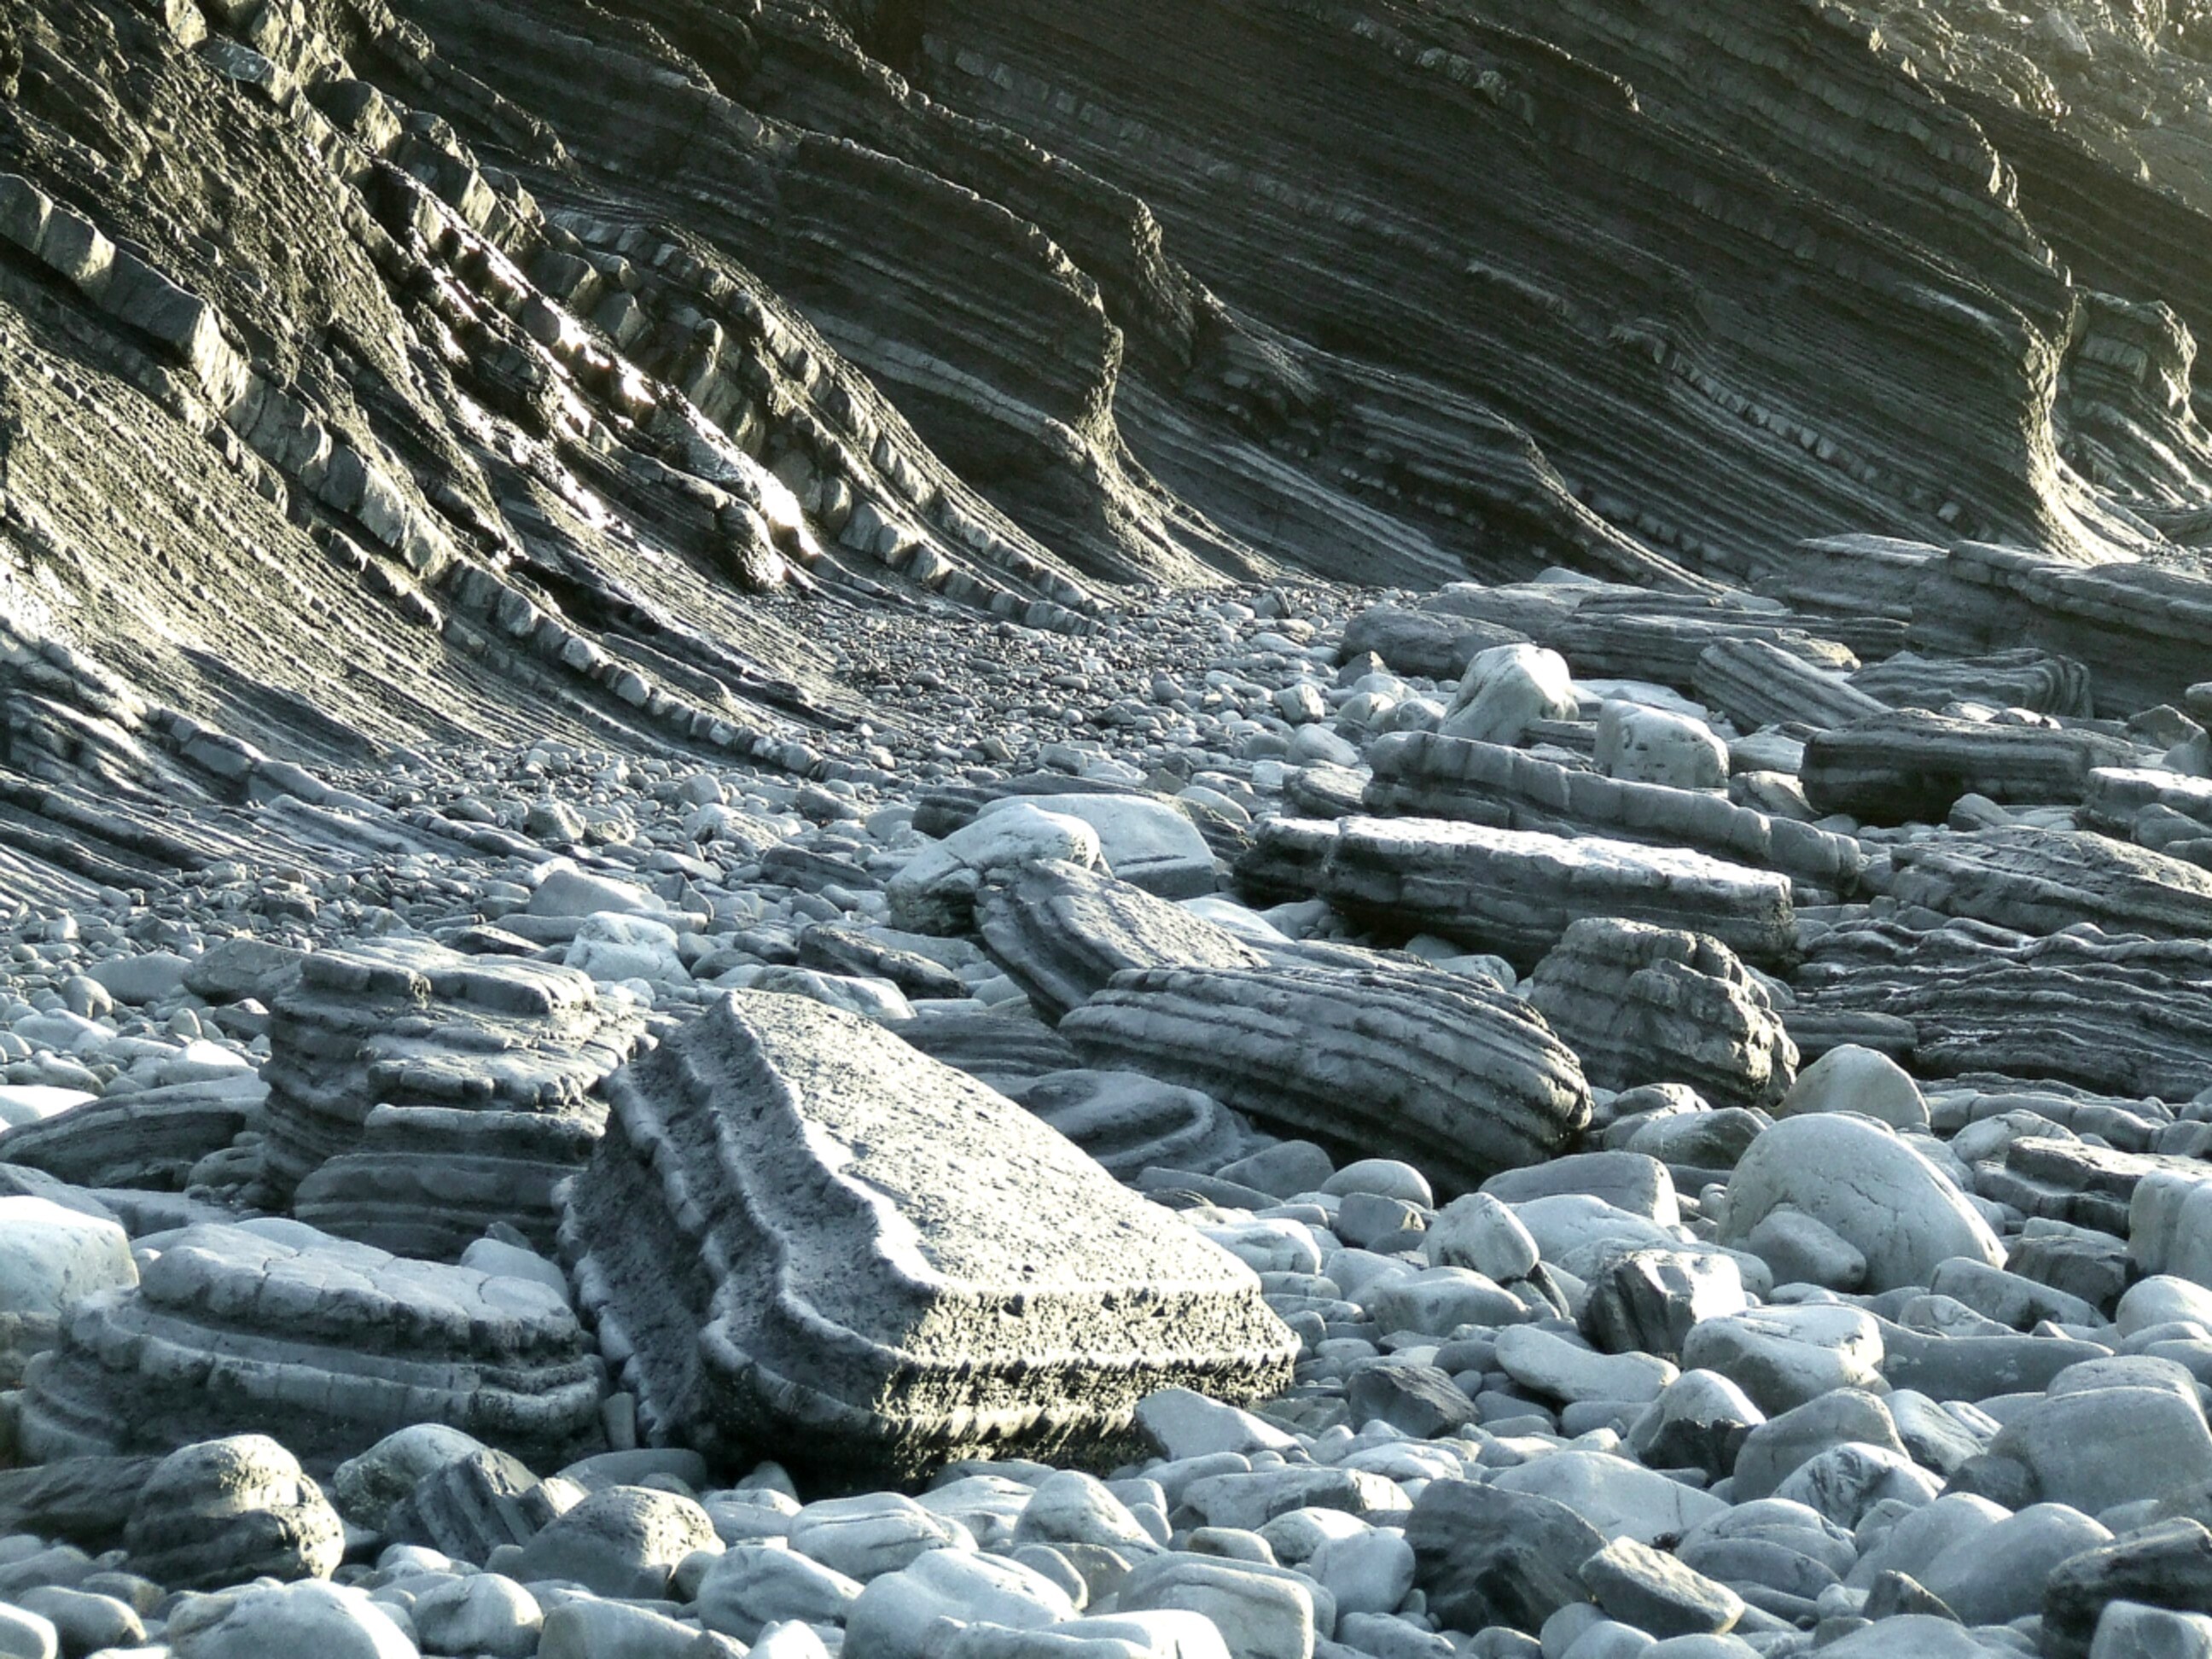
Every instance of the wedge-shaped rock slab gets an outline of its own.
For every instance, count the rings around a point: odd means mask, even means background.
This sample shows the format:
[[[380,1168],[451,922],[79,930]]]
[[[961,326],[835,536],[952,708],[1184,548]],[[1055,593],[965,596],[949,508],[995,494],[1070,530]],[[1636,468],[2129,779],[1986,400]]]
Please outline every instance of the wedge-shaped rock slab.
[[[835,1480],[904,1478],[980,1452],[1064,1455],[1118,1437],[1146,1393],[1174,1385],[1242,1401],[1286,1384],[1297,1340],[1263,1304],[1258,1280],[1238,1262],[1125,1189],[1075,1147],[1008,1100],[864,1020],[798,998],[737,992],[607,1085],[613,1109],[606,1137],[571,1191],[562,1238],[606,1351],[638,1399],[641,1427],[655,1443],[685,1443],[732,1466],[769,1455]]]
[[[310,954],[273,1009],[264,1177],[272,1198],[290,1197],[295,1215],[319,1228],[411,1255],[454,1258],[495,1219],[513,1224],[541,1247],[550,1247],[557,1223],[551,1188],[583,1164],[604,1123],[605,1109],[591,1091],[636,1048],[644,1027],[638,1013],[600,1000],[581,972],[538,963],[468,957],[416,939],[373,941]]]
[[[980,891],[975,907],[980,931],[996,958],[1040,1006],[1055,1017],[1085,1000],[1121,970],[1154,966],[1261,967],[1265,958],[1224,928],[1130,884],[1059,860],[1041,860],[1007,873]]]
[[[1482,981],[1437,970],[1160,969],[1128,971],[1062,1022],[1061,1030],[1092,1065],[1139,1071],[1207,1093],[1231,1106],[1324,1143],[1349,1158],[1401,1158],[1424,1171],[1443,1195],[1472,1189],[1498,1171],[1544,1160],[1561,1150],[1589,1121],[1589,1092],[1577,1059],[1528,1003]]]
[[[1573,924],[1562,943],[1539,964],[1527,988],[1529,1000],[1579,1056],[1587,1076],[1601,1086],[1620,1090],[1656,1082],[1687,1083],[1716,1105],[1771,1108],[1794,1081],[1797,1054],[1765,988],[1727,947],[1705,936],[1595,917]]]
[[[1572,922],[1589,915],[1612,916],[1708,933],[1751,961],[1773,961],[1791,955],[1797,938],[1790,878],[1694,853],[1589,836],[1567,837],[1432,819],[1349,817],[1333,822],[1278,817],[1262,824],[1254,851],[1239,867],[1240,878],[1262,892],[1320,896],[1348,912],[1417,932],[1432,932],[1531,964],[1559,940]]]
[[[284,1220],[191,1226],[168,1241],[134,1287],[100,1291],[79,1301],[64,1319],[60,1347],[37,1358],[27,1371],[18,1435],[33,1458],[165,1449],[249,1430],[270,1433],[313,1467],[333,1463],[415,1422],[441,1422],[532,1460],[560,1464],[596,1437],[605,1369],[563,1298],[543,1284],[404,1258]]]

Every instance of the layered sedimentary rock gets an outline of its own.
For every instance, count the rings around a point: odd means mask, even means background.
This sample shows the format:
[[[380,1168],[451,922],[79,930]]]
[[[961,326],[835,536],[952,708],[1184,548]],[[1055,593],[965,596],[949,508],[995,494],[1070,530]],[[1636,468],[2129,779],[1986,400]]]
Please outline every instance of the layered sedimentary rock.
[[[528,1457],[566,1458],[597,1439],[605,1370],[562,1297],[539,1283],[403,1258],[284,1221],[193,1227],[173,1237],[132,1287],[82,1299],[64,1320],[61,1346],[29,1369],[21,1419],[20,1442],[33,1457],[170,1449],[250,1428],[270,1433],[312,1464],[333,1463],[415,1422],[442,1422]]]
[[[1923,657],[1908,650],[1862,669],[1849,678],[1851,687],[1892,708],[1915,708],[1940,711],[1950,702],[1971,702],[1999,708],[2011,708],[2059,716],[2087,716],[2094,711],[2089,672],[2083,664],[2032,647],[1976,657],[1952,658]]]
[[[235,1082],[188,1083],[140,1091],[112,1099],[91,1100],[51,1118],[0,1132],[0,1162],[39,1169],[73,1185],[181,1191],[194,1164],[203,1158],[226,1146],[259,1115],[269,1090],[259,1079],[246,1073]]]
[[[2130,744],[2094,732],[1951,719],[1917,708],[1874,714],[1840,729],[1820,732],[1808,742],[1800,779],[1809,801],[1822,812],[1844,812],[1874,822],[1940,821],[1959,796],[1971,791],[2002,802],[2072,804],[2081,799],[2092,770],[2126,763],[2134,757]]]
[[[1800,1007],[1785,1019],[1822,1020],[1838,1014],[1875,1014],[1911,1022],[1913,1064],[1933,1076],[1980,1073],[2053,1079],[2130,1097],[2186,1100],[2212,1084],[2212,948],[2198,939],[2109,939],[2081,929],[2040,939],[1968,922],[1923,932],[1888,922],[1868,921],[1834,929],[1814,943],[1793,980]]]
[[[1007,1092],[1012,1099],[1080,1147],[1120,1180],[1133,1181],[1151,1166],[1210,1172],[1237,1158],[1245,1139],[1229,1111],[1212,1096],[1137,1073],[1079,1069],[1048,1074]]]
[[[1124,969],[1169,966],[1248,968],[1260,966],[1263,957],[1226,930],[1135,887],[1064,862],[1047,860],[1025,864],[981,890],[976,902],[977,927],[994,955],[1047,1015],[1054,1018],[1078,1006]]]
[[[639,1013],[617,1003],[602,1003],[584,973],[541,963],[466,957],[421,940],[387,940],[311,954],[273,1009],[264,1182],[312,1225],[416,1255],[453,1257],[497,1219],[548,1245],[556,1224],[551,1188],[583,1164],[604,1122],[605,1107],[590,1092],[635,1048],[644,1030]]]
[[[1819,666],[1764,639],[1753,638],[1718,641],[1700,653],[1691,683],[1699,697],[1726,714],[1743,731],[1764,726],[1796,723],[1819,728],[1842,726],[1881,711],[1884,704],[1834,669]]]
[[[2212,836],[2212,781],[2157,768],[2100,768],[2089,775],[2082,802],[2082,819],[2089,827],[2122,836],[2129,836],[2148,810],[2160,810],[2194,822],[2205,836]]]
[[[1620,584],[1511,584],[1496,586],[1456,582],[1423,600],[1424,611],[1515,629],[1565,658],[1577,676],[1628,676],[1691,688],[1705,651],[1717,644],[1753,641],[1771,646],[1811,668],[1842,673],[1859,667],[1859,658],[1846,642],[1811,633],[1796,619],[1741,593],[1672,594]],[[1877,629],[1879,637],[1901,641],[1901,629]]]
[[[1586,919],[1570,927],[1561,943],[1540,962],[1523,988],[1529,1002],[1573,1049],[1591,1083],[1616,1091],[1660,1082],[1687,1084],[1713,1105],[1771,1108],[1795,1081],[1797,1054],[1766,990],[1725,946],[1700,935],[1608,919]]]
[[[574,1188],[562,1235],[584,1297],[651,1437],[740,1464],[769,1452],[830,1472],[912,1472],[990,1449],[1012,1455],[1091,1446],[1125,1428],[1137,1401],[1155,1388],[1183,1384],[1242,1400],[1280,1386],[1294,1346],[1245,1269],[1121,1188],[1073,1147],[1008,1101],[950,1068],[926,1061],[878,1026],[798,999],[736,993],[609,1085],[614,1111],[606,1138]]]
[[[1531,963],[1555,944],[1573,921],[1595,915],[1706,932],[1749,959],[1767,962],[1788,956],[1796,936],[1789,879],[1688,851],[1587,836],[1574,838],[1430,819],[1350,817],[1334,822],[1274,818],[1261,825],[1254,850],[1239,866],[1240,879],[1257,891],[1321,895],[1346,910],[1413,933],[1428,931]]]
[[[155,1467],[132,1509],[123,1539],[136,1572],[180,1589],[215,1589],[264,1577],[283,1580],[329,1577],[343,1558],[344,1523],[289,1449],[264,1434],[238,1435],[182,1447]]]
[[[967,1073],[993,1088],[1006,1092],[1048,1074],[1079,1066],[1082,1061],[1073,1047],[1050,1026],[1029,1015],[961,1008],[939,1013],[920,1010],[915,1018],[889,1027],[920,1053]]]
[[[2138,934],[2160,939],[2199,939],[2212,933],[2212,872],[2179,860],[2092,833],[2009,827],[1966,835],[1944,836],[1892,848],[1896,872],[1892,890],[1898,902],[2030,933],[2051,934],[2086,921],[2110,934]]]
[[[1863,849],[1850,837],[1740,806],[1718,796],[1617,780],[1560,765],[1530,753],[1421,732],[1400,732],[1377,738],[1365,756],[1373,773],[1362,797],[1368,811],[1454,819],[1514,830],[1569,836],[1589,835],[1686,848],[1790,876],[1795,884],[1814,892],[1848,896],[1866,865]]]
[[[1497,1171],[1541,1160],[1567,1146],[1589,1120],[1589,1090],[1576,1058],[1526,1002],[1481,981],[1437,971],[1166,968],[1127,972],[1062,1021],[1061,1030],[1093,1065],[1133,1069],[1200,1090],[1255,1117],[1359,1156],[1401,1157],[1425,1171],[1441,1188],[1470,1189]]]

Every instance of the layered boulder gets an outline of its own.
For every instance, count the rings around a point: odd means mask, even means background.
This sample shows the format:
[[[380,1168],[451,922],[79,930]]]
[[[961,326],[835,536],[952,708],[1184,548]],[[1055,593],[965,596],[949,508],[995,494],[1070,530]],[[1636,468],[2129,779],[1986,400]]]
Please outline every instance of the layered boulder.
[[[1062,1022],[1061,1030],[1093,1066],[1134,1069],[1208,1094],[1269,1123],[1322,1142],[1349,1158],[1389,1156],[1413,1164],[1444,1192],[1468,1191],[1498,1171],[1540,1161],[1564,1149],[1589,1121],[1589,1091],[1577,1058],[1529,1004],[1484,981],[1429,969],[1159,969],[1127,971]]]
[[[76,1302],[62,1321],[60,1346],[28,1366],[17,1436],[33,1458],[163,1450],[250,1429],[271,1434],[311,1465],[331,1464],[413,1423],[440,1422],[530,1458],[562,1462],[597,1438],[605,1371],[563,1297],[544,1284],[443,1264],[411,1261],[282,1219],[193,1226],[164,1240],[135,1285],[100,1291]]]
[[[737,992],[608,1085],[613,1116],[590,1166],[573,1184],[562,1237],[605,1351],[638,1400],[641,1430],[656,1443],[685,1443],[733,1466],[770,1454],[831,1479],[913,1475],[962,1455],[1076,1454],[1119,1436],[1146,1393],[1178,1384],[1234,1400],[1257,1397],[1286,1383],[1297,1340],[1267,1309],[1249,1270],[1125,1189],[1064,1139],[974,1079],[930,1060],[869,1022],[799,999]]]
[[[452,1259],[497,1220],[547,1248],[556,1227],[551,1188],[583,1164],[604,1125],[605,1109],[592,1091],[632,1053],[644,1035],[642,1016],[625,1005],[603,1000],[581,971],[534,962],[467,957],[419,939],[376,939],[309,954],[272,1009],[263,1180],[270,1198],[289,1197],[298,1218],[325,1231],[412,1255]]]

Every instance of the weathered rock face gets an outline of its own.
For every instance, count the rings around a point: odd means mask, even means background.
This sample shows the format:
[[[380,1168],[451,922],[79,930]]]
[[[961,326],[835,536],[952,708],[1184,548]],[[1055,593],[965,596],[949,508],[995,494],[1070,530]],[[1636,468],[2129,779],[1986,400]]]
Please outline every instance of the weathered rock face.
[[[542,1285],[440,1264],[407,1261],[287,1221],[201,1226],[177,1234],[133,1288],[107,1291],[76,1303],[64,1325],[60,1347],[34,1362],[27,1376],[20,1441],[36,1457],[170,1448],[249,1428],[280,1434],[286,1447],[313,1462],[335,1463],[410,1423],[436,1420],[534,1457],[562,1456],[596,1437],[605,1373],[563,1298]]]
[[[549,1247],[556,1224],[551,1188],[584,1163],[605,1120],[605,1106],[589,1093],[636,1048],[644,1027],[635,1011],[602,1003],[583,973],[545,964],[467,957],[419,940],[392,940],[311,954],[301,963],[298,984],[278,997],[273,1014],[263,1182],[313,1226],[410,1255],[452,1259],[496,1220]]]
[[[1131,1068],[1203,1091],[1259,1118],[1360,1155],[1405,1158],[1451,1192],[1473,1188],[1494,1172],[1540,1159],[1564,1147],[1589,1121],[1588,1087],[1574,1055],[1525,1001],[1480,982],[1437,971],[1171,968],[1127,972],[1062,1021],[1062,1030],[1094,1065]]]
[[[1248,1271],[1121,1188],[1058,1135],[971,1079],[925,1060],[878,1026],[795,998],[738,993],[611,1082],[609,1135],[574,1188],[562,1237],[604,1346],[637,1396],[649,1436],[738,1463],[767,1451],[836,1474],[912,1471],[988,1449],[1011,1453],[1079,1448],[1118,1433],[1144,1393],[1176,1384],[1248,1399],[1285,1381],[1293,1340],[1264,1307]]]

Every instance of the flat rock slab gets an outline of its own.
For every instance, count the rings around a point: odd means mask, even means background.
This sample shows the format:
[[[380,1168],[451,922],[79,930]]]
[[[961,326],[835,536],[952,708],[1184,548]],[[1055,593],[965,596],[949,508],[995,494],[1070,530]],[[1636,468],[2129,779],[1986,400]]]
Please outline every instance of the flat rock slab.
[[[1119,1185],[1071,1144],[1005,1098],[862,1019],[799,999],[737,992],[608,1085],[614,1116],[591,1166],[574,1183],[562,1237],[586,1299],[654,1443],[684,1443],[732,1465],[769,1455],[837,1478],[901,1478],[965,1455],[1076,1454],[1126,1430],[1139,1398],[1162,1386],[1186,1386],[1230,1400],[1257,1397],[1286,1382],[1297,1340],[1266,1308],[1249,1270]]]
[[[562,1297],[542,1284],[403,1258],[283,1220],[193,1226],[167,1240],[136,1287],[100,1291],[76,1303],[64,1321],[60,1346],[34,1360],[27,1373],[19,1438],[34,1458],[156,1450],[250,1429],[270,1433],[312,1464],[333,1463],[415,1422],[441,1422],[532,1460],[562,1462],[596,1437],[604,1369]]]
[[[1430,932],[1530,964],[1559,942],[1572,922],[1590,916],[1609,916],[1707,933],[1754,963],[1784,960],[1796,949],[1796,932],[1790,878],[1691,852],[1589,836],[1573,838],[1433,819],[1350,817],[1333,822],[1280,817],[1261,823],[1253,852],[1239,866],[1240,879],[1264,892],[1320,896],[1350,914],[1412,932]]]
[[[1527,1002],[1480,981],[1436,970],[1159,969],[1127,972],[1062,1022],[1061,1030],[1094,1066],[1135,1070],[1208,1093],[1226,1104],[1358,1156],[1397,1157],[1421,1169],[1444,1194],[1472,1189],[1497,1171],[1543,1160],[1563,1148],[1589,1120],[1589,1092],[1576,1058]]]

